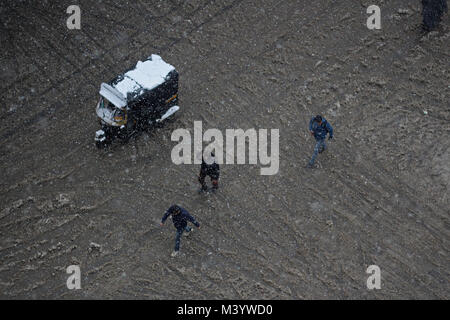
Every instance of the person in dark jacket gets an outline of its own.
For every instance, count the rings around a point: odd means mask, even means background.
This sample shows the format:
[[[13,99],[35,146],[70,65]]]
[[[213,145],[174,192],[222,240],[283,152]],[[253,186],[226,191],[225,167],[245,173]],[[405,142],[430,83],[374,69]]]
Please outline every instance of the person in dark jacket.
[[[211,157],[208,162],[211,164],[207,163],[204,158],[202,158],[202,162],[198,179],[201,185],[201,191],[207,191],[207,186],[205,180],[206,176],[209,176],[211,180],[212,186],[213,184],[212,190],[215,191],[218,189],[218,183],[220,171],[219,164],[216,163],[215,158],[215,154],[211,152]]]
[[[439,24],[441,20],[443,14],[448,11],[447,0],[422,0],[423,29],[428,32],[436,28]]]
[[[168,217],[172,215],[172,219],[174,226],[176,229],[175,247],[174,252],[171,254],[173,258],[178,255],[180,247],[180,243],[182,234],[186,231],[186,235],[188,235],[192,232],[192,228],[186,225],[188,221],[194,224],[198,228],[200,228],[200,225],[193,216],[191,216],[187,210],[177,205],[172,205],[166,212],[162,218],[161,222],[161,226],[163,226]]]
[[[333,129],[331,125],[327,121],[327,120],[320,115],[316,115],[318,116],[312,117],[309,123],[309,129],[310,133],[315,137],[316,143],[313,155],[308,165],[308,168],[312,168],[314,164],[316,158],[318,154],[326,150],[326,145],[325,140],[328,133],[329,135],[329,139],[333,139]]]

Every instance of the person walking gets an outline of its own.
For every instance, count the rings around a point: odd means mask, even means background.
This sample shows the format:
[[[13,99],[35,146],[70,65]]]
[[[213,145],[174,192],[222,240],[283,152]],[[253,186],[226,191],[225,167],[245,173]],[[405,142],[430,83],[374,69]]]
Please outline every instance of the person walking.
[[[447,0],[422,0],[422,12],[423,22],[422,26],[424,31],[427,32],[434,30],[439,24],[441,20],[444,13],[448,11]]]
[[[309,130],[311,134],[315,138],[316,142],[313,155],[307,166],[309,168],[313,168],[315,160],[318,154],[326,150],[327,147],[325,141],[327,134],[329,134],[329,139],[333,139],[333,129],[329,122],[325,118],[320,115],[311,118],[309,125]]]
[[[207,191],[208,189],[205,180],[206,177],[209,176],[211,180],[213,193],[214,192],[218,189],[218,183],[220,172],[219,164],[217,162],[216,164],[215,155],[212,151],[210,159],[206,162],[204,158],[202,158],[202,162],[198,179],[201,185],[201,187],[200,191]]]
[[[187,210],[177,205],[172,205],[165,213],[161,221],[161,226],[163,226],[168,217],[171,215],[174,226],[176,229],[175,245],[174,252],[170,255],[175,258],[179,253],[181,237],[184,232],[186,232],[186,236],[192,233],[192,228],[186,225],[188,221],[194,224],[198,228],[200,228],[200,225],[193,216],[191,216]]]

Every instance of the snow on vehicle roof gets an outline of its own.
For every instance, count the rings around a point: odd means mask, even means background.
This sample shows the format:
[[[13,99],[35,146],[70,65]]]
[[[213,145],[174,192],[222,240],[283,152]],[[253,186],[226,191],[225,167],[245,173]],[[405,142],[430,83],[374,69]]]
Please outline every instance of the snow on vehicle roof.
[[[165,82],[164,81],[168,73],[175,69],[173,66],[167,63],[158,55],[153,54],[145,62],[139,61],[135,68],[125,73],[123,79],[112,85],[126,100],[128,93],[137,92],[139,88],[143,89],[150,90]]]
[[[141,87],[136,81],[126,76],[122,80],[113,86],[125,99],[127,97],[127,93],[131,92],[135,92],[136,90],[141,88]]]

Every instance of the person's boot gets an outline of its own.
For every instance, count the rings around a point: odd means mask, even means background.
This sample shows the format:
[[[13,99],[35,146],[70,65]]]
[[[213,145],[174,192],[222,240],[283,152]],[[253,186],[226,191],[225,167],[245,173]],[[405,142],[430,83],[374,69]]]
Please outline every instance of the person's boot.
[[[171,255],[171,257],[175,257],[179,255],[179,251],[173,251]]]
[[[314,168],[314,163],[309,162],[306,167],[306,168],[310,169]]]
[[[205,184],[203,184],[199,190],[200,193],[205,192],[208,190],[207,185]]]

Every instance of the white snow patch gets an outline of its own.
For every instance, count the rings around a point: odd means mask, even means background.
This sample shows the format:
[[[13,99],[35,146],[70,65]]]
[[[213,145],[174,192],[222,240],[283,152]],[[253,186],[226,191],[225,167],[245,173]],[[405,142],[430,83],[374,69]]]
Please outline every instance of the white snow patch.
[[[125,75],[124,79],[117,83],[114,87],[117,91],[121,93],[121,95],[125,98],[127,97],[127,93],[136,91],[136,90],[140,88],[139,84],[135,81],[132,79],[126,76]]]
[[[150,90],[164,83],[165,79],[169,72],[175,69],[173,66],[167,63],[158,55],[152,54],[151,56],[151,60],[139,61],[134,69],[127,72],[123,80],[114,85],[115,89],[120,92],[123,97],[126,98],[127,94],[135,91],[141,87]]]

